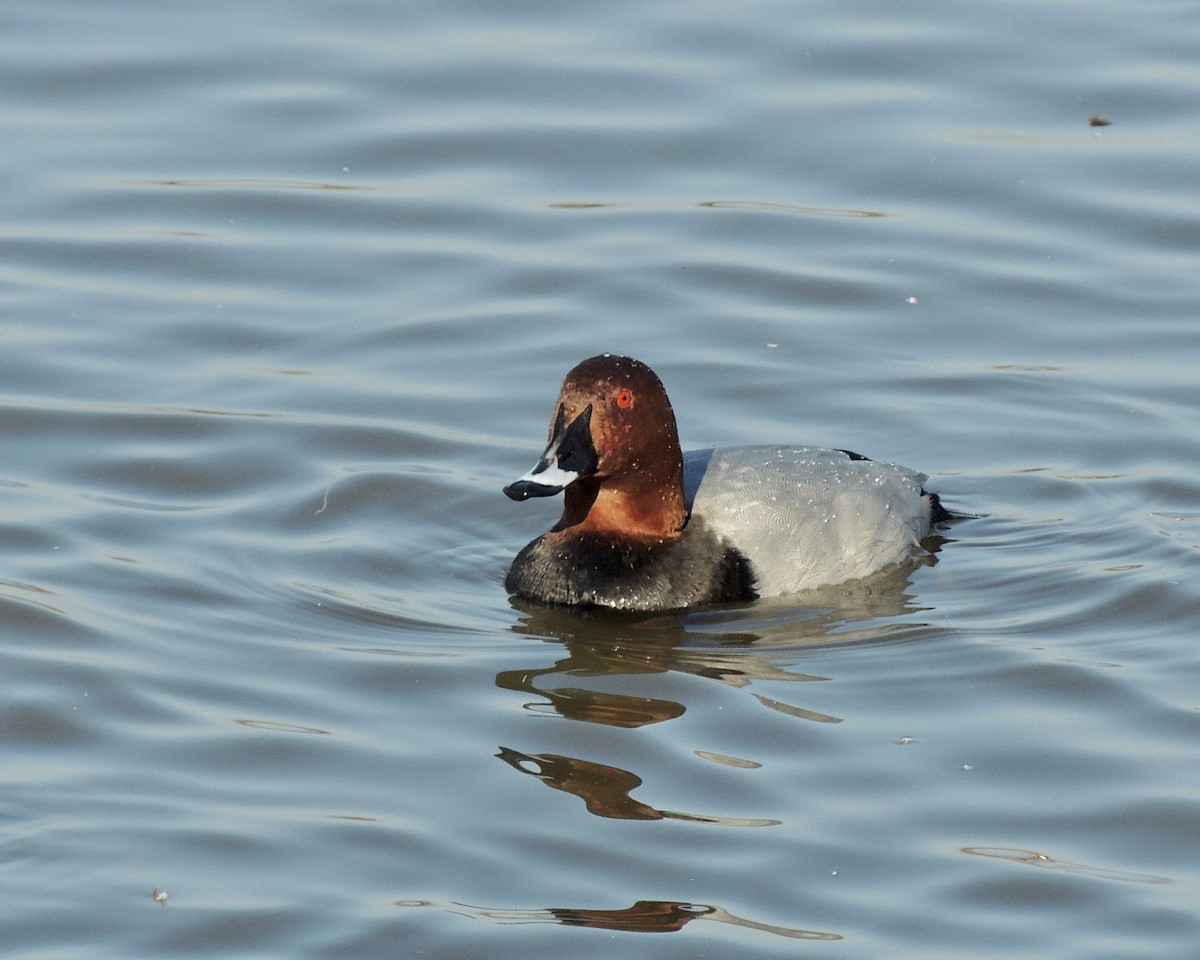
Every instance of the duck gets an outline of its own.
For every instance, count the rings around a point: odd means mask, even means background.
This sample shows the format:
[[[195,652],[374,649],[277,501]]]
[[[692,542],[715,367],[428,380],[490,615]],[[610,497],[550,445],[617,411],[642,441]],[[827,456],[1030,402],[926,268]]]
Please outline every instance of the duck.
[[[935,527],[954,517],[925,486],[928,477],[907,467],[871,459],[848,450],[806,446],[756,445],[682,451],[674,412],[662,382],[649,366],[631,357],[603,353],[580,362],[565,375],[551,420],[547,445],[534,467],[502,490],[514,502],[563,494],[563,511],[556,525],[519,550],[504,583],[509,595],[538,604],[635,612],[662,612],[781,596],[858,580],[912,558]]]

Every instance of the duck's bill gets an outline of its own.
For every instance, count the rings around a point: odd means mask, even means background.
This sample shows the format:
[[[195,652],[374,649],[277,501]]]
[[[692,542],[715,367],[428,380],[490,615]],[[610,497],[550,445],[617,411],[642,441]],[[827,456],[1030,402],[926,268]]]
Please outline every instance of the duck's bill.
[[[504,488],[503,492],[510,498],[517,501],[523,501],[533,497],[542,497],[551,496],[561,493],[563,489],[578,478],[578,473],[562,470],[553,462],[548,463],[544,458],[528,473]]]
[[[550,441],[544,453],[532,470],[505,488],[504,493],[513,500],[522,501],[530,498],[556,495],[580,477],[595,472],[598,460],[591,437],[590,424],[592,409],[591,404],[569,424],[565,425],[565,414],[560,406]]]

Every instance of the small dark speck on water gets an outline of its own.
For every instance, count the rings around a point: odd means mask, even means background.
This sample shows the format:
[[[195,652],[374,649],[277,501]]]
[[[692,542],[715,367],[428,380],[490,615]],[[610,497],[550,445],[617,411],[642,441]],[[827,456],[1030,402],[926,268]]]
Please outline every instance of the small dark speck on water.
[[[1110,125],[1111,121],[1106,116],[1098,114],[1094,114],[1088,118],[1088,122],[1091,127],[1101,127]]]

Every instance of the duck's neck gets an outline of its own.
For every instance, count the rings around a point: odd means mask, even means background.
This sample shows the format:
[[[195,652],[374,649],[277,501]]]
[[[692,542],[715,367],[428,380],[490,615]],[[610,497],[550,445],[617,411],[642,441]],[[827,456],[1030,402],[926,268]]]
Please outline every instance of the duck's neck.
[[[678,467],[661,477],[651,477],[641,473],[632,478],[636,482],[622,483],[608,479],[602,483],[592,478],[582,478],[564,490],[564,512],[554,531],[631,538],[642,540],[670,540],[679,536],[687,520],[683,494],[681,461]]]

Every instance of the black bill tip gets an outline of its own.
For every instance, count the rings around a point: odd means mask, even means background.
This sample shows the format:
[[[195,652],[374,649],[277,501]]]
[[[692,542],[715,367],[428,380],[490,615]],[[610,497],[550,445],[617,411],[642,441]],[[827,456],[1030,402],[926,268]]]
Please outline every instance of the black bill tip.
[[[555,485],[544,484],[525,479],[521,479],[503,488],[503,492],[511,499],[515,501],[523,501],[533,497],[543,497],[556,495],[562,491],[563,487]]]

